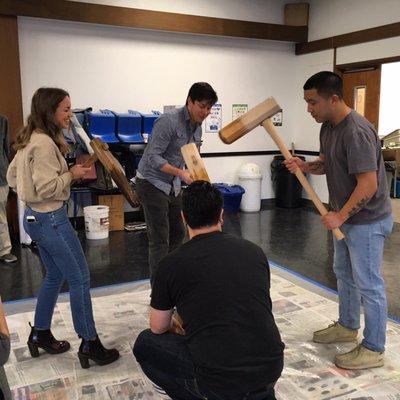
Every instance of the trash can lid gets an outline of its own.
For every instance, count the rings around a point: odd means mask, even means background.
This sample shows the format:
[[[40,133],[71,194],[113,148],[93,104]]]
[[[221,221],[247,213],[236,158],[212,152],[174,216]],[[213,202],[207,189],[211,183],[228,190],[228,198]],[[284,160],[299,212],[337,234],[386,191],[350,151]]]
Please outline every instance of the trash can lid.
[[[256,178],[258,179],[262,177],[260,168],[257,164],[253,163],[249,163],[242,165],[239,170],[238,173],[239,178]]]
[[[235,196],[244,194],[245,192],[244,188],[239,185],[231,185],[227,183],[213,183],[213,187],[214,185],[220,191],[223,196],[227,196],[227,197],[231,196]]]

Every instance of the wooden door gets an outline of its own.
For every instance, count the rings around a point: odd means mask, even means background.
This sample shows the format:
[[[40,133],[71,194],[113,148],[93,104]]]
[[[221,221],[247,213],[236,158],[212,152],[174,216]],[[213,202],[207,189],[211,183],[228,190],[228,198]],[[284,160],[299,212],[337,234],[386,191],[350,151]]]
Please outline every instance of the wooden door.
[[[344,101],[352,108],[364,116],[378,129],[379,113],[380,93],[381,67],[367,70],[350,71],[346,71],[342,73],[343,83],[343,87]]]

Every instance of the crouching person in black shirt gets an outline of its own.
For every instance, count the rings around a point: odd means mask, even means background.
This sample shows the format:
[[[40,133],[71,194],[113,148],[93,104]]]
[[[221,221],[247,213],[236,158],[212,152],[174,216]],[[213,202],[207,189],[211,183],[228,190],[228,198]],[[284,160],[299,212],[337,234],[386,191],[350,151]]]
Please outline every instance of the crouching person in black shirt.
[[[139,335],[132,351],[148,378],[163,389],[172,399],[181,400],[203,399],[214,400],[275,400],[274,385],[283,370],[283,345],[271,310],[269,265],[266,256],[258,246],[246,240],[222,233],[223,213],[223,202],[220,192],[208,182],[196,181],[184,190],[182,200],[182,213],[189,232],[190,240],[162,260],[155,275],[151,298],[150,327]],[[182,326],[174,316],[175,307],[182,321]]]

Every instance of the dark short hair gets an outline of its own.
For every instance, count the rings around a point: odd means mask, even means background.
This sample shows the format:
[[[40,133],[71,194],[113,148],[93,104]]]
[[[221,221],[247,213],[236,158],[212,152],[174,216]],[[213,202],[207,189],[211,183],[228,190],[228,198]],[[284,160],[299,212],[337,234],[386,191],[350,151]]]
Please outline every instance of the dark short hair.
[[[328,71],[322,71],[311,76],[306,82],[303,87],[304,90],[316,89],[318,94],[324,98],[328,98],[334,95],[338,95],[339,99],[343,99],[343,82],[340,76],[332,72]]]
[[[212,226],[218,223],[221,211],[223,207],[223,198],[221,192],[209,182],[203,181],[196,181],[191,184],[183,191],[182,200],[182,211],[186,221],[190,228],[195,229]]]
[[[198,82],[193,84],[189,90],[187,98],[191,98],[192,102],[197,101],[207,101],[208,104],[213,105],[218,101],[218,96],[214,89],[206,82]],[[187,99],[186,104],[187,106]]]

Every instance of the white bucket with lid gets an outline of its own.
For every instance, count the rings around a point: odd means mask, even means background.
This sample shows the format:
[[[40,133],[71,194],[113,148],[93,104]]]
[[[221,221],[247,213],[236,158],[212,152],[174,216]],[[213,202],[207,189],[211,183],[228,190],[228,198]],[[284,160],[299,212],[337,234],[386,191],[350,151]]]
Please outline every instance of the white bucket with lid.
[[[84,211],[85,229],[87,239],[103,239],[108,238],[109,234],[109,207],[104,205],[97,205],[95,206],[88,206],[84,207]]]

